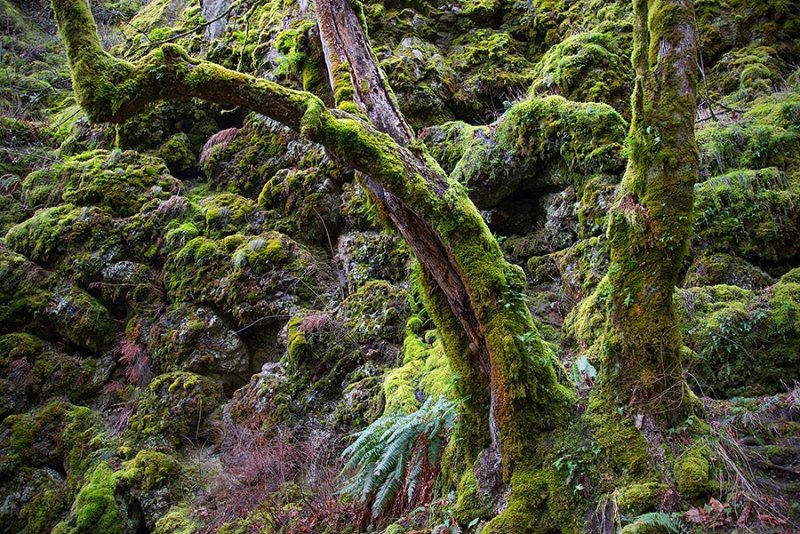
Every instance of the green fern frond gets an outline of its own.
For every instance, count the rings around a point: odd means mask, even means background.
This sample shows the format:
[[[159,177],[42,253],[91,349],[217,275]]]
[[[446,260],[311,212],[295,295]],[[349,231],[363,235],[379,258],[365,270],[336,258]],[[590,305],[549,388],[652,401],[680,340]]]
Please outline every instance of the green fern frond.
[[[408,503],[413,503],[420,480],[425,470],[426,460],[430,466],[436,465],[440,458],[446,435],[453,427],[457,413],[456,404],[443,398],[429,399],[416,411],[409,414],[391,414],[383,415],[366,428],[355,435],[355,439],[342,454],[346,460],[342,473],[345,482],[338,493],[356,496],[363,505],[369,506],[373,519],[380,517],[398,497],[399,488],[405,486],[405,495],[401,494]]]

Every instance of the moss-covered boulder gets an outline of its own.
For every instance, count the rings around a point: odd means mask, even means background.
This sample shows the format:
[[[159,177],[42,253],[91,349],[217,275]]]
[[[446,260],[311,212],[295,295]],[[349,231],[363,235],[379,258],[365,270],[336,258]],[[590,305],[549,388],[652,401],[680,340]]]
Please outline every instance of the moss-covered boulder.
[[[690,370],[705,394],[723,398],[736,396],[768,394],[783,390],[784,384],[796,379],[800,353],[798,341],[800,334],[800,285],[789,277],[762,291],[754,291],[727,285],[691,288],[677,291],[676,301],[681,319],[684,343],[693,351],[688,363]]]
[[[0,333],[28,331],[45,338],[58,337],[96,353],[109,348],[114,339],[117,328],[108,310],[99,302],[82,290],[54,274],[44,270],[20,255],[12,252],[0,245]]]
[[[397,235],[378,232],[352,232],[342,235],[338,240],[336,258],[345,274],[350,290],[353,291],[371,280],[384,280],[395,284],[403,282],[408,279],[410,272],[410,254],[407,247],[401,238]]]
[[[79,206],[97,206],[105,208],[116,216],[127,216],[135,214],[146,202],[154,198],[166,199],[180,189],[180,182],[173,178],[162,160],[130,151],[118,151],[95,150],[83,153],[69,158],[49,168],[36,171],[28,175],[22,183],[22,198],[29,206],[44,207],[66,202]]]
[[[93,207],[80,207],[69,204],[62,204],[58,206],[38,211],[33,217],[11,228],[6,235],[6,245],[12,250],[24,255],[36,263],[72,277],[80,285],[85,286],[98,279],[102,268],[109,263],[123,259],[124,248],[114,220],[104,209]]]
[[[712,176],[728,173],[740,169],[750,169],[757,170],[769,167],[776,167],[782,170],[791,170],[800,156],[800,91],[788,91],[756,99],[750,108],[735,121],[718,124],[714,123],[697,130],[697,141],[701,156],[701,176]]]
[[[363,343],[379,339],[398,344],[402,343],[404,336],[404,327],[411,314],[413,305],[409,293],[405,290],[386,281],[380,280],[371,280],[365,284],[341,303],[337,310],[336,315],[347,329],[353,339]]]
[[[258,198],[259,205],[269,212],[272,228],[303,242],[314,242],[330,247],[342,223],[341,210],[341,189],[336,181],[341,179],[338,172],[330,162],[321,166],[299,169],[281,169],[265,183]]]
[[[203,232],[205,225],[205,218],[197,205],[184,196],[174,195],[165,200],[153,200],[144,205],[138,213],[123,221],[121,232],[131,253],[137,257],[150,261],[163,262],[167,256],[178,251],[192,239],[199,236]]]
[[[219,415],[217,410],[221,405],[223,397],[222,387],[217,381],[188,372],[174,372],[157,376],[138,397],[135,411],[131,417],[126,435],[126,443],[137,448],[176,448],[186,444],[202,442],[213,437],[213,425]]]
[[[361,360],[361,353],[355,339],[340,321],[328,313],[313,312],[295,316],[288,323],[286,329],[286,352],[281,362],[289,376],[292,384],[291,389],[298,393],[310,392],[308,401],[314,401],[313,397],[321,396],[327,400],[338,396],[346,384],[345,380]]]
[[[696,250],[704,250],[726,253],[741,257],[767,269],[787,263],[800,252],[800,181],[775,168],[757,170],[737,171],[710,179],[696,186],[695,220],[692,247]]]
[[[225,193],[204,198],[200,202],[200,208],[205,218],[205,234],[213,238],[218,238],[237,233],[254,235],[260,233],[264,230],[266,215],[253,200],[231,193]]]
[[[579,195],[583,195],[583,186],[591,175],[607,173],[619,173],[624,165],[621,150],[627,127],[621,115],[605,104],[569,102],[559,95],[542,98],[531,98],[511,107],[489,137],[473,137],[473,143],[453,171],[452,176],[470,188],[470,196],[479,208],[493,207],[519,187],[529,191],[540,191],[549,187],[575,185]]]
[[[298,134],[271,120],[252,114],[233,137],[223,142],[206,148],[207,154],[202,165],[203,170],[209,181],[215,188],[235,192],[250,198],[256,198],[266,182],[280,170],[296,167],[315,166],[320,163],[323,157],[323,152],[321,148],[302,139]]]
[[[533,70],[534,81],[530,90],[537,95],[557,94],[574,101],[607,103],[621,112],[628,110],[633,78],[633,70],[621,36],[610,29],[606,31],[594,30],[570,36],[548,49]]]
[[[75,354],[66,354],[56,345],[27,334],[7,334],[0,337],[0,418],[10,414],[24,411],[30,407],[55,396],[65,397],[72,402],[85,401],[98,392],[107,382],[115,365],[113,358],[109,355],[99,358],[83,358]]]
[[[220,317],[211,309],[186,303],[181,303],[172,306],[155,322],[147,328],[135,327],[144,333],[149,353],[159,373],[165,373],[178,370],[188,371],[220,380],[230,389],[234,389],[248,381],[251,371],[249,351],[239,335]]]
[[[694,287],[720,285],[731,285],[751,290],[766,288],[774,283],[773,278],[762,270],[739,258],[722,253],[712,253],[698,256],[688,268],[682,282],[682,287]]]
[[[200,237],[192,239],[178,253],[171,256],[165,267],[164,277],[168,296],[174,302],[193,302],[225,310],[241,328],[255,321],[274,321],[293,313],[301,307],[312,307],[324,297],[330,276],[325,265],[321,264],[306,248],[282,234],[275,232],[267,232],[259,235],[249,236],[236,234],[217,240]]]

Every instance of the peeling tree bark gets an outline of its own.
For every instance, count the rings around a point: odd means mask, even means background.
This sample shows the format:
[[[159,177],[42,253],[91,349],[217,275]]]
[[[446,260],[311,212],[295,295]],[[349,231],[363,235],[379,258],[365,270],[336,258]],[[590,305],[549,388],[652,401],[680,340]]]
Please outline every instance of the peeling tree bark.
[[[628,141],[630,156],[619,199],[611,212],[608,233],[611,252],[611,264],[608,277],[611,284],[611,300],[605,334],[604,388],[621,405],[634,405],[637,410],[666,422],[676,421],[686,415],[691,403],[681,358],[681,336],[673,308],[673,294],[681,266],[687,252],[691,235],[694,187],[698,174],[698,156],[694,132],[696,101],[696,59],[697,51],[694,8],[692,0],[634,0],[634,44],[633,61],[636,71],[632,123]]]
[[[463,394],[471,398],[472,419],[488,422],[469,429],[474,450],[491,447],[503,462],[491,466],[506,483],[518,467],[531,470],[537,438],[561,424],[573,398],[571,392],[557,380],[555,359],[536,330],[523,295],[526,279],[521,269],[506,262],[500,248],[461,184],[450,180],[415,139],[373,57],[360,17],[347,0],[317,0],[320,28],[331,84],[339,109],[328,109],[319,97],[188,57],[178,46],[165,45],[133,64],[112,57],[102,50],[87,0],[52,0],[57,21],[68,52],[77,100],[93,122],[123,122],[150,103],[165,98],[194,97],[225,105],[237,105],[275,119],[325,147],[327,152],[365,175],[367,186],[406,240],[424,268],[428,301],[437,304],[432,312],[441,331],[451,363],[462,374]],[[486,391],[491,397],[490,407],[485,406]],[[362,110],[368,120],[353,114]]]

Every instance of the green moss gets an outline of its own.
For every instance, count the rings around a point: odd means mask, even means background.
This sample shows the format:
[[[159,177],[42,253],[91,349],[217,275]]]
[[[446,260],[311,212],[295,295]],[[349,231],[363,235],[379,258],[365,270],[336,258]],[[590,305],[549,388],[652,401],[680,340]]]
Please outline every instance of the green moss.
[[[451,173],[454,178],[461,181],[471,189],[471,197],[479,207],[493,206],[520,186],[534,190],[556,185],[574,185],[581,197],[587,177],[600,173],[618,173],[622,167],[621,149],[626,125],[621,116],[609,106],[602,104],[569,102],[559,95],[542,98],[530,98],[511,107],[496,128],[494,136],[473,135],[473,143]]]
[[[684,277],[681,286],[686,287],[694,287],[718,285],[733,285],[747,289],[762,289],[774,283],[772,277],[760,269],[739,258],[723,253],[718,254],[704,254],[695,258]]]
[[[201,439],[209,433],[208,423],[215,417],[215,411],[219,406],[223,396],[221,385],[210,379],[189,373],[181,372],[173,372],[156,377],[141,394],[137,400],[137,409],[131,417],[126,436],[126,441],[139,447],[147,445],[154,447],[178,447],[187,440]]]
[[[173,300],[221,307],[230,311],[236,321],[243,326],[255,320],[263,320],[263,316],[279,316],[291,314],[301,306],[312,307],[321,293],[317,285],[328,278],[328,274],[307,249],[282,234],[275,232],[267,232],[250,236],[236,234],[217,240],[200,237],[190,240],[180,251],[169,258],[165,270],[165,280],[168,293]]]
[[[618,487],[623,487],[630,482],[639,483],[654,475],[653,468],[647,442],[634,424],[631,418],[625,414],[623,408],[615,408],[613,404],[599,392],[593,392],[590,396],[589,403],[583,419],[589,427],[610,472],[614,474],[614,478]]]
[[[436,339],[432,344],[425,343],[412,333],[407,335],[403,343],[402,355],[403,359],[403,365],[387,373],[383,386],[384,395],[386,399],[384,413],[410,413],[419,408],[421,404],[417,397],[418,392],[426,398],[454,398],[454,378],[441,340]]]
[[[680,457],[676,461],[673,472],[678,491],[687,499],[694,500],[707,495],[711,487],[711,468],[709,462],[709,452],[707,448],[702,446],[694,446],[687,451]]]
[[[262,229],[258,221],[263,221],[264,217],[260,212],[255,202],[251,200],[232,193],[225,193],[219,195],[208,197],[200,202],[201,208],[205,216],[206,228],[206,234],[212,237],[217,238],[236,233],[258,233]]]
[[[57,534],[77,534],[85,532],[96,532],[102,534],[119,534],[123,533],[124,512],[120,510],[115,496],[118,480],[110,466],[106,463],[101,463],[93,472],[88,484],[84,486],[78,494],[74,504],[70,519],[57,525],[53,532]]]
[[[191,505],[184,504],[173,507],[163,516],[158,519],[153,530],[154,534],[193,534],[203,526],[197,517]]]
[[[11,228],[6,235],[6,243],[8,247],[45,266],[56,268],[65,273],[73,275],[79,283],[86,284],[97,279],[99,272],[107,263],[120,256],[120,236],[116,234],[113,221],[106,211],[95,207],[78,207],[71,204],[62,204],[58,206],[38,211],[33,217]]]
[[[774,167],[755,171],[737,171],[712,178],[697,186],[693,244],[694,248],[728,253],[765,264],[780,264],[800,252],[797,246],[800,241],[800,211],[796,207],[800,201],[800,183]]]
[[[595,30],[570,36],[548,49],[533,71],[535,79],[531,87],[531,93],[539,95],[558,94],[570,100],[586,102],[601,102],[612,105],[616,110],[625,111],[628,107],[633,78],[633,74],[628,57],[623,48],[622,36],[612,31],[599,31]]]
[[[623,488],[619,492],[617,496],[617,504],[621,513],[628,517],[633,517],[638,516],[647,512],[652,512],[658,509],[662,499],[669,488],[663,484],[655,482],[649,482],[640,484],[633,484]]]
[[[685,342],[693,352],[689,368],[707,394],[727,398],[740,395],[754,395],[774,393],[780,390],[782,382],[795,376],[795,367],[799,357],[796,341],[800,327],[798,320],[800,316],[800,284],[782,281],[762,291],[752,291],[724,285],[687,289],[679,292],[676,302],[680,315]]]
[[[762,169],[768,167],[776,167],[782,170],[790,170],[800,155],[800,131],[798,127],[798,117],[800,113],[800,95],[793,90],[756,99],[749,110],[741,115],[741,119],[728,124],[707,126],[698,130],[697,139],[701,155],[701,175],[708,176],[729,173],[737,169]]]
[[[44,337],[51,337],[56,333],[71,342],[95,352],[100,352],[111,344],[115,335],[116,327],[108,310],[88,294],[42,269],[23,257],[4,248],[0,248],[0,293],[0,321],[5,331],[24,330],[35,332]]]
[[[338,313],[344,326],[351,331],[351,335],[360,342],[365,342],[371,339],[380,338],[400,343],[404,336],[404,327],[411,311],[411,303],[409,294],[404,290],[383,280],[371,280],[365,284],[341,303]]]

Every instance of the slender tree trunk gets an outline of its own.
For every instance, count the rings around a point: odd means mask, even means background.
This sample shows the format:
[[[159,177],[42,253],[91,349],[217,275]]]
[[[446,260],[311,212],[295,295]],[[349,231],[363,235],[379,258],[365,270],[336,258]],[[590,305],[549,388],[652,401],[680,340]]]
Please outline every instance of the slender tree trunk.
[[[611,259],[608,277],[611,285],[610,304],[605,334],[605,356],[602,388],[613,396],[617,405],[633,405],[637,411],[651,415],[664,422],[671,422],[685,416],[690,405],[681,357],[682,342],[673,307],[673,293],[691,236],[694,187],[698,174],[698,156],[694,133],[696,102],[696,41],[695,18],[692,0],[634,0],[634,43],[633,60],[636,76],[633,98],[633,117],[628,141],[629,161],[619,198],[611,213],[608,231]]]
[[[106,55],[100,46],[87,0],[52,0],[58,24],[67,48],[77,100],[93,121],[122,122],[151,102],[167,97],[196,97],[226,105],[238,105],[278,120],[324,146],[327,152],[365,175],[367,187],[407,241],[423,267],[427,298],[454,368],[461,372],[462,393],[470,398],[471,420],[487,422],[471,429],[472,451],[487,450],[500,461],[487,464],[503,481],[513,483],[518,465],[529,470],[537,438],[563,421],[573,394],[556,378],[555,359],[536,330],[524,298],[525,276],[521,269],[506,262],[497,243],[461,184],[450,180],[416,140],[400,112],[372,54],[361,19],[347,0],[317,0],[322,41],[337,109],[329,110],[318,97],[189,57],[177,46],[165,45],[133,64]],[[482,403],[489,393],[490,407]],[[368,121],[354,114],[363,111]]]

